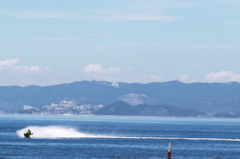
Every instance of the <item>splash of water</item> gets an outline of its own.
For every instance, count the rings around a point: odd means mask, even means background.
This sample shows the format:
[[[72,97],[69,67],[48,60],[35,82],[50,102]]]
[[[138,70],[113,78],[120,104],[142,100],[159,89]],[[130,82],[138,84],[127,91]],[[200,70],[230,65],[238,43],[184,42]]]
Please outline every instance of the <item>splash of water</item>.
[[[142,139],[161,140],[204,140],[223,141],[231,141],[240,142],[240,139],[231,139],[211,138],[191,138],[171,137],[140,137],[120,136],[112,136],[94,135],[82,133],[73,128],[69,127],[59,126],[42,126],[44,127],[36,126],[28,126],[28,127],[21,129],[16,132],[19,137],[24,137],[24,132],[26,132],[29,128],[34,134],[30,137],[33,138],[107,138],[112,139],[116,138],[129,139]]]
[[[23,133],[24,134],[29,128],[32,132],[34,134],[30,137],[33,138],[81,138],[94,137],[94,135],[85,134],[77,131],[76,129],[70,127],[56,126],[42,126],[44,127],[36,126],[28,126],[28,127],[21,129],[16,132],[19,137],[24,137]]]

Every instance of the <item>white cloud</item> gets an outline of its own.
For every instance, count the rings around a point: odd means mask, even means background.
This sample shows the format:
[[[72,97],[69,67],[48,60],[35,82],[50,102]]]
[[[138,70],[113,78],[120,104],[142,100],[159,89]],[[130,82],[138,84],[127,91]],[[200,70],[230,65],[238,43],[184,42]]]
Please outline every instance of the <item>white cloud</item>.
[[[131,6],[134,6],[130,8],[134,9],[143,10],[158,10],[175,9],[181,9],[192,8],[201,5],[201,1],[200,4],[198,1],[197,3],[192,1],[185,3],[187,2],[182,2],[178,0],[147,0],[149,1],[143,0],[137,0],[134,2],[136,3]],[[128,0],[126,0],[126,3],[130,1]]]
[[[160,76],[153,74],[152,74],[147,77],[153,80],[160,80],[164,79]]]
[[[100,64],[91,64],[87,66],[82,70],[86,73],[91,74],[95,73],[96,74],[107,74],[116,73],[118,74],[124,72],[128,72],[133,70],[133,68],[134,67],[130,66],[126,68],[113,67],[111,68],[105,68]]]
[[[169,47],[174,48],[172,47],[179,48],[227,48],[240,47],[239,42],[224,42],[226,43],[212,42],[207,43],[205,42],[200,42],[196,43],[110,43],[107,45],[114,46],[130,46],[128,47],[137,46],[158,46]]]
[[[180,81],[183,81],[188,79],[189,75],[179,75],[178,78]]]
[[[12,70],[21,72],[25,73],[29,72],[34,73],[39,73],[45,71],[47,71],[51,69],[50,67],[46,67],[42,68],[38,66],[29,66],[31,67],[23,66],[16,66],[17,64],[20,60],[18,59],[7,59],[9,60],[1,61],[0,59],[0,70]]]
[[[102,65],[98,64],[91,64],[87,66],[86,66],[83,71],[86,73],[106,73],[106,69],[104,69]]]
[[[12,17],[25,18],[61,18],[68,19],[89,20],[100,20],[109,21],[130,20],[135,20],[156,21],[171,21],[181,19],[175,16],[163,15],[158,12],[150,12],[140,11],[136,12],[124,11],[101,11],[97,10],[93,11],[84,11],[86,12],[80,14],[60,13],[45,12],[27,11],[5,11],[1,10],[0,13],[1,14]]]
[[[134,70],[133,66],[130,66],[124,69],[121,69],[126,72],[134,71]]]
[[[216,73],[212,72],[207,75],[206,76],[205,78],[210,81],[219,82],[227,82],[236,81],[240,81],[240,75],[235,74],[233,71],[221,71]]]
[[[107,12],[109,13],[105,13],[97,15],[99,19],[104,20],[112,21],[119,20],[136,20],[153,21],[170,21],[179,19],[178,17],[172,16],[162,15],[158,13],[144,12],[132,13],[134,12]]]
[[[9,11],[1,10],[0,13],[1,14],[13,17],[28,18],[62,18],[66,17],[66,15],[62,13],[52,13],[48,12],[34,11]]]
[[[117,67],[113,68],[109,68],[108,67],[107,72],[113,72],[118,73],[122,72],[122,69]]]
[[[19,62],[19,59],[7,59],[9,60],[1,61],[0,59],[0,69],[5,69],[10,67],[14,65]]]
[[[13,69],[24,73],[29,73],[27,72],[35,73],[39,73],[45,71],[47,71],[51,69],[50,67],[41,68],[38,66],[33,66],[29,67],[25,66],[15,66],[17,67],[13,67]]]

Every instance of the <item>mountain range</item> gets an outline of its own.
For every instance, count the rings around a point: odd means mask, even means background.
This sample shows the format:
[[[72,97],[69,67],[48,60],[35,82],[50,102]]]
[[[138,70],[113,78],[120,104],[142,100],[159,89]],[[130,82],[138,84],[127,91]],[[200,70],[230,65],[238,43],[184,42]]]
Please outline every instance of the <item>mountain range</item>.
[[[48,86],[28,86],[24,87],[16,86],[0,86],[0,111],[8,113],[15,113],[25,105],[29,105],[38,108],[53,103],[57,103],[63,100],[72,100],[79,103],[90,104],[98,104],[109,105],[118,101],[123,101],[131,105],[166,105],[181,108],[188,108],[207,113],[223,113],[240,112],[240,84],[236,82],[224,83],[183,83],[179,81],[157,82],[144,84],[138,83],[115,83],[104,81],[80,81],[71,83]]]

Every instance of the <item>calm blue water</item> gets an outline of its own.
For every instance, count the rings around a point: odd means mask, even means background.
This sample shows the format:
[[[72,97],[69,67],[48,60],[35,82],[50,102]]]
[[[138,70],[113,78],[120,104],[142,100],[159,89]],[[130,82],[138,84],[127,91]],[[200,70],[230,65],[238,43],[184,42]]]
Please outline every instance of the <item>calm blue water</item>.
[[[148,158],[152,159],[157,158],[166,158],[166,154],[169,142],[172,142],[172,159],[226,159],[240,159],[240,119],[204,119],[182,118],[168,118],[146,117],[121,117],[99,116],[45,116],[23,115],[0,115],[0,159],[57,158],[55,159],[66,158],[76,159],[79,158],[119,158]],[[29,127],[34,134],[30,139],[22,137],[22,132],[26,131]]]

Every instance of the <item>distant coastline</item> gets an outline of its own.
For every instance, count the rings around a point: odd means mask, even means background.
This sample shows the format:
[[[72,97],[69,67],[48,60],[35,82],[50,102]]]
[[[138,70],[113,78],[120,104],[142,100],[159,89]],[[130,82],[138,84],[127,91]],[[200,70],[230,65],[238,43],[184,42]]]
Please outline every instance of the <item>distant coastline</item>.
[[[100,116],[105,117],[133,117],[154,118],[184,118],[188,119],[192,118],[197,119],[240,119],[240,117],[236,118],[220,117],[180,117],[164,116],[137,116],[121,115],[95,115],[91,114],[87,115],[72,115],[56,114],[50,114],[46,115],[36,114],[20,114],[14,113],[16,114],[11,114],[3,113],[5,114],[0,114],[0,116],[3,115],[11,115],[28,116],[67,116],[65,117],[72,116],[76,116],[74,117],[81,116],[90,116],[88,117],[94,116],[99,117],[97,116],[102,117]]]
[[[160,82],[156,82],[144,84],[138,83],[123,83],[125,82],[114,83],[106,81],[80,81],[71,83],[48,86],[28,86],[24,87],[14,86],[0,86],[0,113],[7,113],[12,114],[16,113],[25,114],[77,114],[86,115],[90,114],[99,115],[116,115],[139,116],[154,116],[201,117],[240,118],[240,111],[239,107],[240,103],[240,83],[235,82],[223,83],[183,83],[179,81]],[[124,102],[131,106],[123,104],[113,106],[112,104],[120,101]]]

